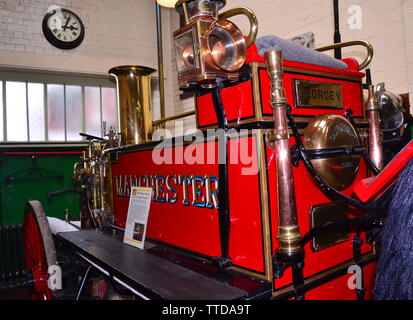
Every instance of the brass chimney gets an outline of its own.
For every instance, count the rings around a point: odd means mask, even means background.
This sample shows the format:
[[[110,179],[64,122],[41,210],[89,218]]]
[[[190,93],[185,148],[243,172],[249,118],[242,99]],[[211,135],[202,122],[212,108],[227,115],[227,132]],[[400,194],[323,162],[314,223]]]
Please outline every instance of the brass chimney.
[[[137,144],[145,142],[151,141],[153,129],[152,118],[151,87],[151,74],[157,70],[151,68],[142,66],[119,66],[109,70],[109,74],[116,78],[117,86],[118,108],[118,126],[121,136],[121,145],[128,145]]]

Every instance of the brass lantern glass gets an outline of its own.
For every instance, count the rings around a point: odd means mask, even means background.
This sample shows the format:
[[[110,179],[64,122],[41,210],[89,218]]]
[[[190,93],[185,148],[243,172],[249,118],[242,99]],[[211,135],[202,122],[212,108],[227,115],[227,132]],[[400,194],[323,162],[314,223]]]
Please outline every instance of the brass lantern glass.
[[[177,67],[178,73],[184,72],[192,69],[199,68],[199,62],[198,55],[195,54],[195,50],[194,45],[195,44],[194,37],[194,29],[191,29],[182,34],[175,38],[176,56],[180,58],[177,61]]]

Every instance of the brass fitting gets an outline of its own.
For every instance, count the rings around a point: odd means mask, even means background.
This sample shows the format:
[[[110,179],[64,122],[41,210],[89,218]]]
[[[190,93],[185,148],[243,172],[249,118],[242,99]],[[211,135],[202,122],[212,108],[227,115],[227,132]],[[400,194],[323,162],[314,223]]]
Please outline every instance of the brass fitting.
[[[369,99],[366,106],[366,111],[369,112],[375,111],[379,111],[379,102],[376,97],[374,93],[374,86],[369,86]]]
[[[283,67],[282,63],[283,59],[283,54],[281,50],[272,50],[265,53],[265,57],[269,76],[271,80],[271,100],[270,102],[273,108],[280,107],[284,107],[287,102],[285,90],[283,86],[282,76],[283,74]]]
[[[300,244],[301,239],[301,235],[297,225],[291,226],[279,226],[278,231],[279,232],[277,238],[279,245],[278,251],[281,253],[293,254],[294,253],[300,252],[303,250]]]

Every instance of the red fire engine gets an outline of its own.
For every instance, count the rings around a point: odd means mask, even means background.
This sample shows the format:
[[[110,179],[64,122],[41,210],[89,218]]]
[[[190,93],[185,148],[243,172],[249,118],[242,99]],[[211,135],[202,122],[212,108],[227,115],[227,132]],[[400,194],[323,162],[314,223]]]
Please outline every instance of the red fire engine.
[[[248,8],[239,8],[218,14],[226,1],[179,0],[176,6],[186,24],[174,34],[180,89],[195,92],[197,133],[152,141],[153,129],[180,116],[152,122],[150,99],[150,74],[155,70],[137,66],[123,66],[111,70],[118,83],[120,135],[110,130],[107,140],[87,135],[90,142],[74,171],[80,189],[81,211],[80,224],[47,219],[39,203],[32,201],[27,204],[25,226],[26,258],[33,298],[48,299],[73,296],[79,298],[89,290],[89,295],[109,298],[119,294],[122,298],[163,299],[371,299],[378,248],[377,234],[381,227],[383,212],[381,206],[388,187],[413,153],[411,144],[384,170],[378,114],[379,106],[372,84],[363,82],[365,75],[362,71],[369,63],[373,54],[372,45],[362,40],[311,50],[274,37],[255,40],[257,29],[256,17]],[[122,242],[132,187],[151,187],[153,191],[144,250],[136,249]],[[361,65],[354,59],[334,59],[320,52],[351,45],[362,45],[368,50],[367,58]],[[237,14],[245,14],[251,22],[251,32],[247,38],[228,18]],[[50,268],[56,265],[63,270],[63,290],[54,289],[50,284]],[[71,279],[82,279],[78,292],[72,290]],[[363,89],[369,89],[369,99],[364,101]],[[359,272],[362,276],[361,283],[355,281]]]

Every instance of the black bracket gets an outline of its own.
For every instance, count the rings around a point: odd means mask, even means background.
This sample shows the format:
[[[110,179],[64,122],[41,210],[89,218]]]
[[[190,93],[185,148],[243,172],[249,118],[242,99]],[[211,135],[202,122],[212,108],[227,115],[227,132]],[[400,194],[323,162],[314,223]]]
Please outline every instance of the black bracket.
[[[359,233],[353,238],[352,242],[353,246],[353,255],[356,266],[357,264],[360,268],[361,271],[362,269],[360,265],[362,261],[361,247],[363,244],[363,240],[359,237]],[[362,274],[361,280],[362,278],[361,288],[356,288],[356,295],[358,300],[364,300],[366,290],[364,286],[363,276]]]
[[[290,152],[291,156],[292,165],[296,167],[300,166],[299,165],[299,162],[302,161],[302,157],[301,156],[300,151],[297,145],[293,145],[291,148]]]
[[[222,256],[217,257],[213,258],[212,262],[219,270],[223,270],[227,268],[232,265],[232,261],[230,258]]]
[[[305,256],[304,251],[288,254],[287,253],[277,252],[273,258],[273,275],[274,279],[278,279],[282,277],[287,269],[291,267],[292,271],[292,280],[295,293],[293,298],[296,300],[304,300],[304,290],[299,288],[303,288],[304,284],[303,267],[304,269],[304,258]]]

